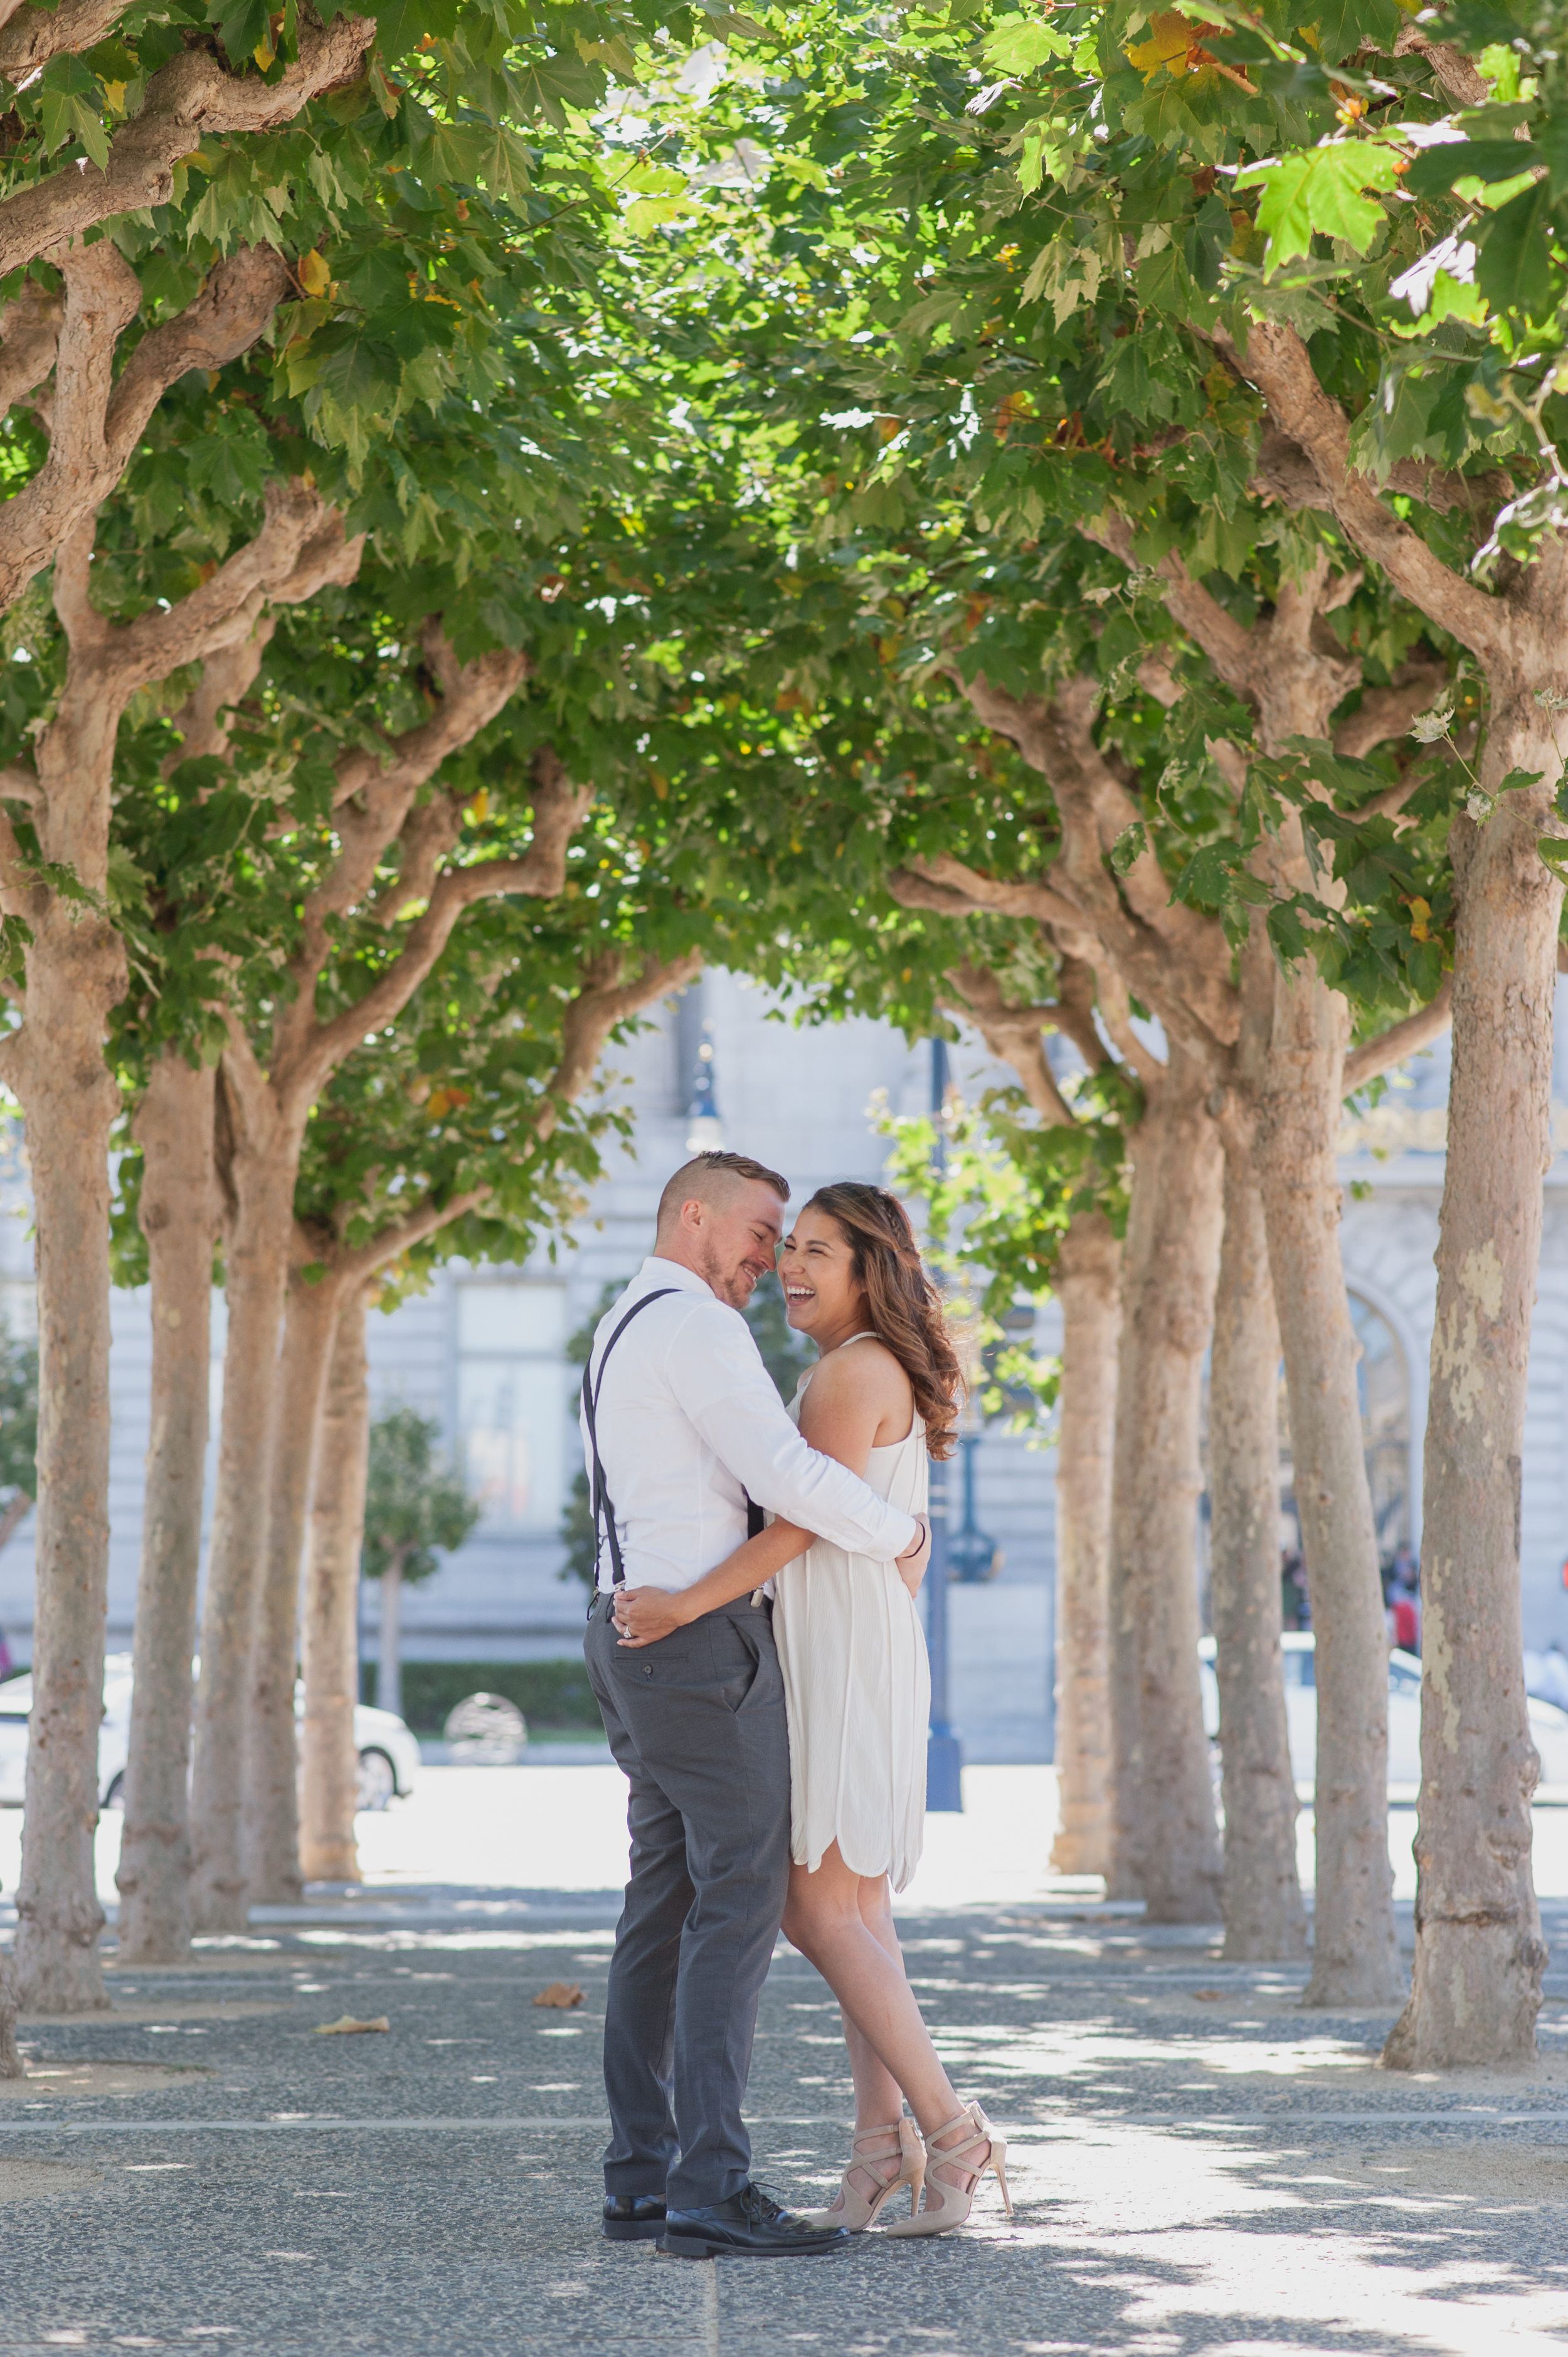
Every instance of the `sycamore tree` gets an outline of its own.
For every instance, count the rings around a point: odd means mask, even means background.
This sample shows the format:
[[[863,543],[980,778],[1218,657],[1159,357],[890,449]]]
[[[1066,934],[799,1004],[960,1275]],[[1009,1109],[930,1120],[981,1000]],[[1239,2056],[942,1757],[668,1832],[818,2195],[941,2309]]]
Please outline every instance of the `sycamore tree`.
[[[941,199],[953,238],[918,318],[888,282],[905,381],[948,398],[911,422],[908,460],[918,469],[961,404],[979,426],[967,459],[981,505],[1060,514],[1186,595],[1181,572],[1232,609],[1242,548],[1292,513],[1330,558],[1313,627],[1328,626],[1354,567],[1396,594],[1451,675],[1423,732],[1436,739],[1475,721],[1447,813],[1455,1050],[1424,1500],[1435,1632],[1424,1702],[1420,1917],[1414,1994],[1388,2051],[1402,2065],[1504,2059],[1531,2050],[1543,1953],[1529,1877],[1529,1801],[1534,1772],[1519,1661],[1518,1493],[1530,1310],[1538,1251],[1561,887],[1555,836],[1563,708],[1558,383],[1560,66],[1530,14],[1461,7],[1412,21],[1374,5],[1299,23],[1291,11],[1219,28],[1130,6],[952,29],[938,75],[949,91],[940,145],[967,193]],[[1276,839],[1306,858],[1318,806],[1350,814],[1330,757],[1332,699],[1313,712],[1279,662],[1253,688],[1264,761],[1294,763],[1294,813]],[[1288,1283],[1278,1218],[1269,1232],[1294,1404],[1311,1395],[1300,1350],[1335,1322],[1326,1286]],[[1292,1054],[1319,1053],[1298,1021],[1334,975],[1332,938],[1316,983],[1273,909],[1267,918],[1286,982],[1275,985],[1272,1036]],[[1326,1893],[1320,1832],[1318,1992],[1355,1977],[1341,1953],[1369,1918]],[[1356,1532],[1356,1586],[1319,1634],[1326,1664],[1373,1634],[1362,1532]],[[1323,1441],[1323,1489],[1352,1469],[1351,1393],[1341,1346],[1329,1362],[1336,1431]],[[1371,1822],[1344,1827],[1366,1899],[1383,1871]],[[1423,950],[1437,931],[1412,891],[1408,939]],[[1240,664],[1211,630],[1207,651],[1240,684]],[[1333,1169],[1321,1144],[1313,1150],[1326,1212]],[[1413,976],[1419,957],[1388,941]]]
[[[16,1023],[4,1052],[27,1121],[38,1201],[43,1394],[70,1413],[42,1419],[38,1706],[51,1738],[34,1747],[17,1964],[35,2000],[70,2007],[102,2004],[89,1841],[105,1535],[106,1140],[117,1103],[101,1048],[128,974],[110,842],[119,721],[136,700],[190,666],[228,659],[242,670],[267,610],[352,577],[365,529],[395,521],[403,561],[437,542],[459,468],[425,482],[395,447],[411,414],[456,401],[482,440],[495,394],[517,407],[514,318],[525,312],[535,333],[524,406],[543,377],[571,384],[562,322],[546,322],[553,287],[585,299],[594,250],[617,209],[607,167],[636,177],[636,152],[615,159],[590,115],[647,34],[691,32],[691,16],[567,7],[535,24],[455,5],[437,21],[243,12],[209,26],[200,12],[21,11],[13,143],[0,211],[13,225],[3,339],[9,481],[0,595],[9,604],[55,559],[14,640],[14,663],[55,647],[16,719],[33,741],[6,770],[5,901]],[[396,763],[405,794],[516,685],[521,656],[492,633],[463,660],[432,656],[446,707]],[[157,514],[158,557],[185,532],[174,596],[155,562],[97,565],[95,518],[122,485]],[[227,1455],[216,1595],[241,1630],[261,1523],[236,1523],[248,1480]],[[182,389],[176,445],[204,384],[216,411],[173,467],[159,421],[172,387]],[[269,1386],[255,1345],[236,1354],[237,1406],[265,1430]],[[275,361],[260,384],[221,379],[277,323]],[[190,682],[198,743],[225,709],[210,682]],[[242,1249],[232,1256],[242,1303],[247,1273],[264,1294],[276,1259]],[[355,747],[367,777],[387,767],[374,742]],[[267,1720],[282,1757],[285,1703],[273,1694]],[[214,1874],[231,1905],[237,1867],[220,1857]],[[235,1657],[238,1635],[211,1653],[215,1679]],[[156,1179],[149,1211],[171,1230]],[[220,1803],[223,1851],[238,1817]],[[345,500],[368,511],[346,531]],[[545,443],[520,435],[543,468]]]
[[[795,405],[858,429],[823,479],[833,520],[895,532],[949,486],[981,521],[1038,538],[1048,521],[1108,547],[1178,619],[1250,713],[1241,743],[1269,809],[1208,859],[1206,906],[1260,934],[1273,1067],[1236,1092],[1251,1128],[1292,1387],[1331,1509],[1308,1543],[1343,1589],[1322,1631],[1329,1754],[1367,1728],[1345,1810],[1320,1810],[1317,1995],[1394,1987],[1371,1673],[1376,1607],[1341,1284],[1268,1175],[1303,1160],[1333,1235],[1332,1118],[1362,1009],[1396,1018],[1453,958],[1457,1029],[1427,1512],[1456,1543],[1440,1572],[1485,1761],[1457,1746],[1455,1715],[1429,1705],[1422,1938],[1414,2003],[1391,2059],[1490,2059],[1529,2048],[1541,1956],[1528,1873],[1530,1753],[1517,1659],[1516,1480],[1559,900],[1551,864],[1559,721],[1555,442],[1556,63],[1505,10],[1411,19],[1375,6],[1297,25],[1288,10],[1219,28],[1126,5],[1026,17],[965,11],[898,24],[839,19],[769,88],[728,92],[728,119],[778,160],[766,197],[780,250],[818,274],[802,295],[825,358]],[[1369,1002],[1343,951],[1340,898],[1361,864],[1336,823],[1348,818],[1376,856],[1375,823],[1439,825],[1453,854],[1448,885],[1384,896]],[[1332,767],[1342,727],[1381,684],[1384,726],[1457,741],[1444,796],[1405,817],[1420,780],[1358,782]],[[767,374],[754,353],[755,382],[781,408],[806,372]],[[1354,608],[1395,597],[1392,632]],[[1514,1441],[1471,1463],[1479,1432]],[[1237,592],[1263,549],[1262,590]]]
[[[318,1107],[299,1182],[284,1356],[297,1383],[285,1394],[276,1460],[295,1576],[309,1494],[303,1632],[306,1713],[299,1848],[303,1878],[353,1875],[353,1703],[358,1692],[356,1596],[368,1424],[364,1329],[371,1306],[391,1310],[446,1260],[521,1262],[577,1213],[601,1168],[601,1139],[625,1135],[625,1118],[596,1097],[598,1059],[644,1008],[693,976],[701,952],[680,945],[690,926],[676,910],[653,916],[601,895],[603,909],[581,899],[553,915],[497,902],[457,939],[401,1020],[345,1065]]]

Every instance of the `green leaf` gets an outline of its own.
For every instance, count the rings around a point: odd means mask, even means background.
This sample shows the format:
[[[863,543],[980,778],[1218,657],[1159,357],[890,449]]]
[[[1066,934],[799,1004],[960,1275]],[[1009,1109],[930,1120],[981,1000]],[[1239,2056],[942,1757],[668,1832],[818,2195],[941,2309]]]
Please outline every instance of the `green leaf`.
[[[1147,834],[1142,821],[1135,821],[1129,824],[1114,841],[1108,855],[1111,866],[1116,875],[1125,877],[1148,848]]]
[[[1447,194],[1460,178],[1474,178],[1486,182],[1503,182],[1546,160],[1533,148],[1510,140],[1498,139],[1442,143],[1425,149],[1412,164],[1402,184],[1406,194],[1424,198]]]
[[[1542,318],[1551,307],[1553,297],[1551,203],[1548,182],[1542,180],[1520,194],[1495,214],[1484,228],[1477,226],[1477,286],[1494,311]]]
[[[1236,856],[1234,845],[1212,844],[1201,846],[1187,863],[1173,886],[1173,899],[1213,910],[1222,906],[1231,890]]]
[[[1359,48],[1392,48],[1400,27],[1408,20],[1393,0],[1326,0],[1316,24],[1316,49],[1324,65],[1336,65]]]
[[[51,59],[40,78],[38,91],[46,152],[52,153],[73,137],[77,138],[93,163],[102,170],[107,167],[110,139],[103,117],[107,102],[102,82],[80,58],[70,55]]]
[[[1004,74],[1025,74],[1049,59],[1068,56],[1072,46],[1069,39],[1036,18],[1018,16],[1004,19],[987,38],[982,50],[985,63]]]
[[[1309,254],[1314,233],[1348,242],[1358,253],[1366,252],[1385,218],[1381,206],[1361,192],[1368,189],[1386,192],[1396,187],[1398,156],[1391,146],[1375,141],[1342,140],[1268,164],[1250,167],[1236,176],[1236,188],[1257,186],[1262,191],[1257,222],[1270,240],[1269,263],[1272,269],[1296,256]]]
[[[217,20],[219,36],[232,70],[242,73],[269,31],[269,0],[228,0]]]
[[[449,39],[456,33],[459,16],[459,0],[390,0],[390,5],[375,10],[377,25],[377,48],[381,59],[390,63],[416,48],[426,31],[438,39]]]

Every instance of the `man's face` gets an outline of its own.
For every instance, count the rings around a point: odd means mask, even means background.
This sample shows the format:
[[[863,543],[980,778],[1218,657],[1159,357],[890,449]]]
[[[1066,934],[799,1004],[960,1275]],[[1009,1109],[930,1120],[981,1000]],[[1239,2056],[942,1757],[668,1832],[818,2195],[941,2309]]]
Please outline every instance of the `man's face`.
[[[759,1181],[737,1180],[733,1190],[716,1204],[694,1200],[682,1207],[682,1222],[693,1266],[726,1305],[744,1310],[759,1279],[773,1270],[783,1227],[784,1207],[771,1188]]]

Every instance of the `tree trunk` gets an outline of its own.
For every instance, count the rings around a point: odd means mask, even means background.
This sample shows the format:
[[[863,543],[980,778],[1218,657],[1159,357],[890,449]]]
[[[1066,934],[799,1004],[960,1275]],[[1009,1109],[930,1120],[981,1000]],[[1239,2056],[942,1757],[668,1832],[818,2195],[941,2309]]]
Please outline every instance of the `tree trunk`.
[[[1296,1798],[1289,1752],[1281,1639],[1277,1385],[1280,1347],[1262,1210],[1247,1146],[1231,1123],[1225,1135],[1224,1222],[1211,1361],[1209,1426],[1213,1619],[1219,1692],[1224,1821],[1224,1954],[1234,1960],[1294,1959],[1306,1954],[1306,1922],[1295,1860]]]
[[[1155,1190],[1145,1214],[1146,1261],[1124,1314],[1134,1337],[1129,1380],[1119,1386],[1116,1449],[1118,1503],[1114,1532],[1123,1617],[1130,1624],[1136,1683],[1137,1750],[1136,1821],[1137,1868],[1151,1922],[1211,1922],[1219,1918],[1222,1872],[1198,1676],[1196,1520],[1202,1483],[1198,1445],[1203,1361],[1212,1325],[1221,1212],[1221,1152],[1215,1124],[1205,1108],[1206,1079],[1192,1060],[1173,1048],[1159,1109],[1157,1155],[1139,1157],[1135,1185]]]
[[[106,1016],[125,987],[122,944],[99,917],[52,899],[26,952],[26,1011],[14,1071],[26,1118],[37,1232],[39,1348],[36,1611],[22,1870],[16,1900],[16,1985],[23,2009],[66,2013],[107,2006],[97,1943],[103,1923],[94,1877],[98,1739],[102,1718],[108,1547],[110,1277],[108,1145],[121,1097],[102,1054]]]
[[[188,1958],[190,1944],[188,1783],[192,1712],[191,1663],[195,1642],[210,1371],[210,1297],[218,1204],[213,1152],[214,1073],[209,1065],[193,1069],[172,1044],[156,1058],[134,1129],[145,1160],[138,1216],[149,1250],[152,1326],[151,1419],[134,1647],[134,1674],[120,1867],[120,1957],[125,1964],[178,1963]]]
[[[1415,1964],[1412,1996],[1384,2052],[1391,2066],[1425,2070],[1531,2060],[1545,1958],[1532,1880],[1530,1799],[1539,1774],[1522,1681],[1520,1578],[1520,1482],[1530,1335],[1542,1221],[1542,1175],[1551,1159],[1550,1111],[1557,940],[1563,891],[1534,850],[1546,821],[1542,796],[1513,793],[1479,829],[1461,816],[1451,833],[1457,888],[1451,1093],[1424,1470],[1423,1560],[1423,1697]],[[1540,733],[1498,727],[1485,774],[1496,780],[1515,763],[1555,780],[1562,759]]]
[[[249,1902],[290,1903],[301,1896],[297,1802],[298,1743],[294,1701],[298,1656],[301,1561],[316,1439],[336,1325],[339,1288],[329,1278],[310,1286],[295,1272],[290,1279],[274,1436],[265,1568],[252,1635],[246,1728],[242,1855]]]
[[[1222,1870],[1197,1663],[1197,1510],[1203,1485],[1199,1452],[1203,1363],[1212,1329],[1221,1220],[1222,1157],[1216,1125],[1206,1109],[1207,1080],[1196,1063],[1173,1048],[1165,1089],[1164,1125],[1151,1270],[1137,1309],[1144,1329],[1137,1355],[1136,1434],[1141,1437],[1133,1489],[1134,1613],[1143,1771],[1144,1889],[1148,1921],[1211,1922],[1219,1920]]]
[[[1339,1243],[1340,1191],[1336,1161],[1348,1018],[1345,999],[1326,988],[1305,960],[1289,974],[1274,974],[1272,1035],[1257,1089],[1253,1158],[1262,1194],[1288,1392],[1296,1496],[1316,1633],[1317,1727],[1315,1819],[1316,1873],[1313,1972],[1305,2001],[1311,2005],[1388,2003],[1402,1993],[1387,1836],[1387,1643],[1356,1375],[1356,1355]]]
[[[1064,1320],[1057,1487],[1056,1755],[1058,1781],[1058,1825],[1049,1861],[1058,1874],[1110,1876],[1112,1843],[1108,1604],[1118,1334],[1121,1321],[1120,1245],[1104,1213],[1094,1211],[1075,1215],[1058,1250],[1057,1289]]]
[[[1117,1359],[1107,1617],[1109,1727],[1111,1745],[1111,1855],[1105,1887],[1108,1898],[1143,1898],[1142,1755],[1136,1659],[1134,1490],[1143,1330],[1137,1309],[1150,1281],[1163,1133],[1162,1101],[1156,1093],[1129,1138],[1130,1200],[1122,1270],[1122,1314]]]
[[[380,1647],[377,1688],[377,1707],[402,1716],[401,1667],[401,1604],[403,1556],[402,1551],[395,1551],[380,1577],[381,1605]]]
[[[201,1671],[198,1693],[192,1813],[191,1919],[198,1931],[243,1930],[248,1917],[242,1853],[242,1808],[246,1771],[243,1740],[252,1640],[266,1555],[267,1516],[278,1357],[292,1224],[295,1157],[276,1151],[235,1159],[238,1201],[225,1231],[229,1317],[216,1498],[201,1634]]]
[[[326,1395],[322,1406],[307,1551],[303,1646],[306,1697],[302,1793],[301,1866],[306,1881],[357,1882],[360,1876],[354,1835],[359,1767],[353,1721],[359,1693],[358,1618],[359,1576],[368,1473],[369,1409],[365,1334],[368,1297],[362,1286],[347,1290],[339,1310]]]
[[[18,2007],[8,1958],[0,1953],[0,2080],[16,2080],[26,2075],[16,2046],[15,2033]]]

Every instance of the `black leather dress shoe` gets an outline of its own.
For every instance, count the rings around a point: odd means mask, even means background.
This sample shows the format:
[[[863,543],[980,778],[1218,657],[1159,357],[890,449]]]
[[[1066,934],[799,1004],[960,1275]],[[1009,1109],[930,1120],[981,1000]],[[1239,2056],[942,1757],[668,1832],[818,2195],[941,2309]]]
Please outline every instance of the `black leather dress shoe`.
[[[657,2240],[665,2231],[666,2205],[661,2197],[618,2195],[606,2197],[603,2207],[603,2233],[606,2239],[619,2241]]]
[[[756,2183],[749,2183],[724,2201],[706,2207],[670,2211],[659,2247],[670,2255],[696,2259],[724,2255],[765,2256],[821,2255],[849,2247],[854,2238],[843,2228],[819,2226],[801,2213],[791,2212]]]

